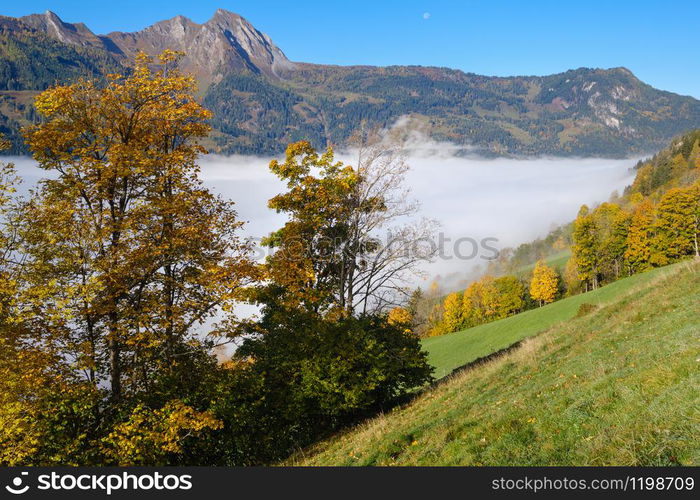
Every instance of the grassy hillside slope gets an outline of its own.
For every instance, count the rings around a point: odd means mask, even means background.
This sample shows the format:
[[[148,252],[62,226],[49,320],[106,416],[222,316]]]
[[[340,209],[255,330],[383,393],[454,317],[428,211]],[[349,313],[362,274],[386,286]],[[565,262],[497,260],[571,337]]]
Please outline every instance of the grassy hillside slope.
[[[445,335],[425,339],[422,344],[429,355],[430,364],[436,368],[435,377],[441,378],[449,374],[452,370],[499,350],[503,349],[523,339],[546,330],[556,324],[573,318],[577,313],[581,304],[586,303],[598,306],[607,303],[637,287],[642,286],[657,277],[674,271],[674,266],[659,268],[646,273],[639,274],[620,280],[591,292],[566,298],[540,308],[535,309],[501,320]]]
[[[578,300],[610,302],[591,314],[560,323],[546,332],[526,340],[521,347],[497,359],[457,375],[417,398],[413,403],[375,419],[315,447],[290,462],[300,465],[637,465],[700,464],[700,263],[685,262],[610,285]],[[508,332],[506,321],[486,326]],[[475,330],[454,334],[454,338],[473,334]],[[521,316],[548,313],[545,308]],[[429,345],[433,360],[438,359],[434,346]]]

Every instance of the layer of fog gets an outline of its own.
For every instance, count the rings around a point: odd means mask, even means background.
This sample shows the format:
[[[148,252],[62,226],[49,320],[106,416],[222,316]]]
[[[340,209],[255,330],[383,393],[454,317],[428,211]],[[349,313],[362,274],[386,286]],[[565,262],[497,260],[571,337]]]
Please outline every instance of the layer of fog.
[[[583,203],[591,205],[607,200],[614,190],[621,191],[633,178],[632,167],[637,160],[549,158],[525,159],[488,159],[458,156],[430,145],[424,148],[412,148],[408,161],[411,168],[405,182],[421,205],[420,215],[440,222],[444,242],[439,257],[425,268],[431,278],[437,276],[452,282],[470,272],[475,265],[484,265],[491,252],[481,248],[471,260],[473,240],[480,244],[485,238],[494,238],[498,241],[488,240],[484,245],[501,249],[514,246],[545,235],[555,226],[572,220]],[[211,156],[202,161],[202,175],[206,183],[219,193],[236,201],[239,215],[248,222],[245,233],[254,237],[264,236],[284,222],[284,217],[267,209],[265,201],[285,187],[267,170],[267,159],[238,156],[224,157]],[[352,154],[340,154],[342,160],[354,165]],[[456,249],[453,244],[462,238]]]
[[[606,200],[614,190],[620,191],[632,181],[634,160],[551,158],[517,159],[488,159],[458,156],[454,147],[432,143],[412,144],[407,161],[411,167],[405,182],[421,205],[420,215],[440,222],[445,243],[440,257],[425,268],[431,277],[439,276],[452,282],[468,273],[476,265],[485,263],[484,258],[492,253],[483,250],[474,258],[466,260],[455,255],[454,242],[464,237],[479,243],[486,238],[496,238],[486,245],[500,249],[517,245],[545,235],[553,226],[573,220],[581,204],[592,205]],[[205,184],[219,194],[234,201],[240,218],[247,222],[243,234],[256,239],[264,236],[284,223],[285,217],[267,208],[267,200],[284,189],[284,184],[270,173],[268,167],[269,158],[209,155],[201,159],[201,175]],[[25,191],[47,174],[27,158],[13,158],[24,181],[21,191]],[[463,258],[472,255],[470,244],[463,240],[457,251]],[[338,155],[343,161],[354,164],[352,153]],[[422,278],[415,284],[423,284]]]

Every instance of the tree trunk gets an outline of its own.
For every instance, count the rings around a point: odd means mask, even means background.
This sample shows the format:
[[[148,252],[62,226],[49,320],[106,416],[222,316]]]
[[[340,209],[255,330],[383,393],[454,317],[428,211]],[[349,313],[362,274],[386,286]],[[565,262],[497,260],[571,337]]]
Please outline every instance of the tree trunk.
[[[354,254],[352,258],[353,259],[349,259],[348,269],[347,284],[347,288],[346,309],[349,315],[352,315],[354,312],[354,296],[355,292],[354,287],[354,277],[355,259]]]
[[[109,314],[110,320],[110,337],[108,342],[110,369],[110,374],[111,396],[113,400],[118,401],[121,397],[121,370],[120,347],[118,339],[117,316],[115,312]]]
[[[168,264],[169,265],[164,266],[165,282],[164,290],[165,298],[165,309],[164,313],[165,317],[165,334],[166,350],[165,355],[168,362],[168,367],[172,366],[171,360],[172,361],[174,354],[174,346],[175,342],[174,333],[174,315],[173,311],[174,305],[174,292],[172,283],[173,275],[172,266]]]

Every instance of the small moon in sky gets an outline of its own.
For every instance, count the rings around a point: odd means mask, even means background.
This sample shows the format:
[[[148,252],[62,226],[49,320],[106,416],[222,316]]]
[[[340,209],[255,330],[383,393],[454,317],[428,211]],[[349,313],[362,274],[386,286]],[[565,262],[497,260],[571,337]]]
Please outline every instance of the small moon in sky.
[[[426,20],[430,18],[431,16],[432,15],[428,12],[424,12],[422,16],[423,19]]]

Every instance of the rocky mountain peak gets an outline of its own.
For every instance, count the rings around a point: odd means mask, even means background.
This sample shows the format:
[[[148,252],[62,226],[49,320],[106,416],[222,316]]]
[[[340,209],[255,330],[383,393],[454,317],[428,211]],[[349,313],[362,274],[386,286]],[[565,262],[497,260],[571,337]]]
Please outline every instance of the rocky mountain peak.
[[[58,15],[48,9],[44,14],[33,14],[19,18],[22,23],[55,39],[63,43],[82,46],[87,46],[98,47],[104,49],[106,48],[104,42],[89,29],[85,24],[81,23],[72,24],[64,22]]]
[[[42,14],[33,14],[19,19],[26,25],[63,43],[99,47],[127,60],[133,58],[139,50],[155,56],[166,49],[178,50],[187,54],[181,63],[184,70],[194,73],[203,87],[220,80],[224,75],[232,71],[246,70],[274,77],[294,66],[266,34],[259,31],[241,16],[226,10],[218,9],[207,23],[199,24],[181,15],[158,22],[142,30],[133,33],[115,32],[104,35],[96,35],[83,24],[64,23],[55,13],[48,11]]]
[[[174,38],[184,38],[189,33],[199,28],[199,25],[195,23],[191,20],[181,15],[176,16],[176,17],[158,22],[143,31],[149,31],[155,33],[159,33],[166,36],[171,36]]]
[[[269,36],[259,31],[245,19],[239,15],[223,9],[218,9],[210,20],[201,27],[213,35],[222,45],[217,48],[227,51],[233,50],[246,59],[248,63],[258,70],[264,73],[275,75],[281,70],[290,69],[293,65],[284,54],[272,41]]]
[[[183,16],[179,16],[159,22],[140,31],[133,33],[114,32],[107,35],[121,53],[130,58],[140,49],[153,56],[168,48],[185,52],[186,56],[181,63],[184,70],[194,73],[203,86],[219,81],[224,75],[232,71],[246,70],[271,76],[277,76],[281,70],[291,69],[293,65],[268,36],[255,29],[246,19],[234,13],[219,8],[210,20],[200,25]]]

